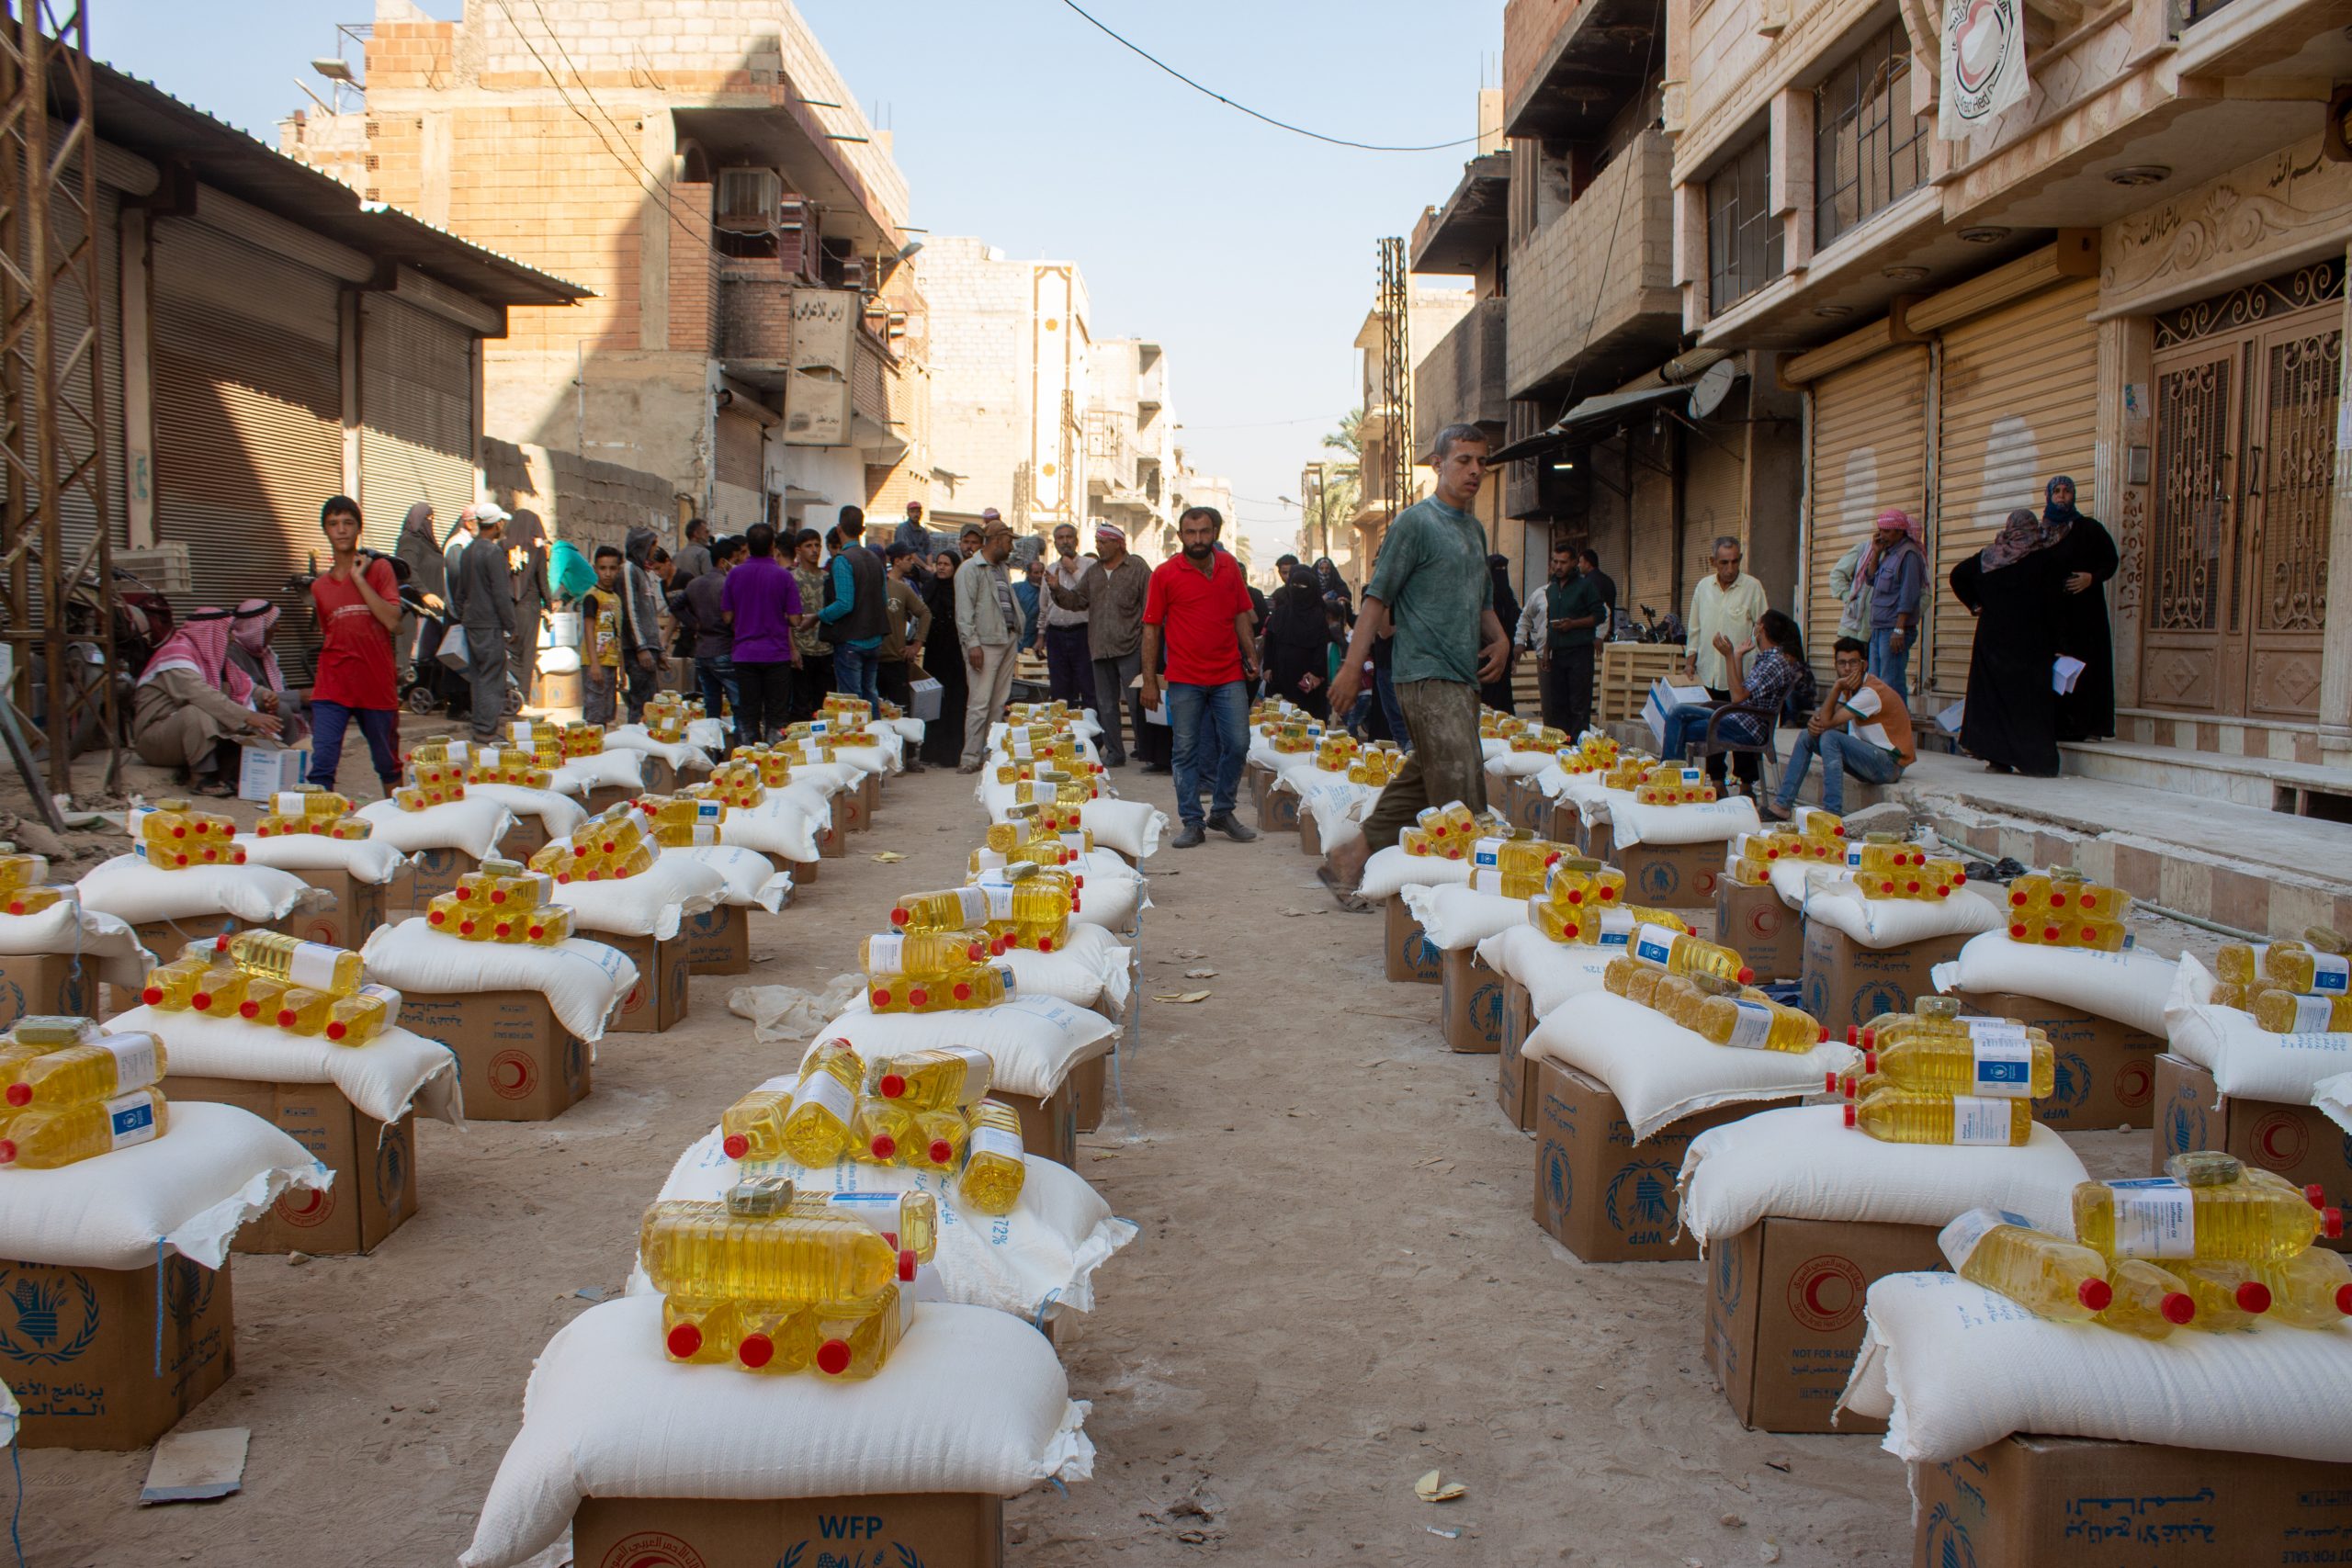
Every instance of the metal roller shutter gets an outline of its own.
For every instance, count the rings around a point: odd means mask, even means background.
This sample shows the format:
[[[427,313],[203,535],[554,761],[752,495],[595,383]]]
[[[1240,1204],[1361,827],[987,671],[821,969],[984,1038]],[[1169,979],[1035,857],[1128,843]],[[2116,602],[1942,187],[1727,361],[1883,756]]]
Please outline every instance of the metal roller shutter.
[[[763,428],[756,419],[721,410],[716,421],[717,478],[719,481],[756,491],[763,490]]]
[[[1896,506],[1918,517],[1926,512],[1929,363],[1925,345],[1894,348],[1853,367],[1824,376],[1813,384],[1811,483],[1804,625],[1808,659],[1818,673],[1827,674],[1843,604],[1831,592],[1830,570],[1848,548],[1870,536],[1879,512]]]
[[[192,220],[163,220],[154,242],[155,517],[159,539],[187,542],[194,589],[189,607],[231,605],[246,597],[273,597],[288,609],[278,640],[290,679],[300,680],[316,649],[305,604],[287,590],[287,579],[324,546],[317,523],[320,503],[342,488],[337,285],[322,275]]]
[[[1678,611],[1688,604],[1692,589],[1713,571],[1712,556],[1714,539],[1727,535],[1746,541],[1744,429],[1738,425],[1702,424],[1697,431],[1685,431],[1680,555],[1681,567],[1677,601]]]
[[[2086,317],[2097,302],[2097,281],[2084,278],[1947,329],[1943,333],[1939,405],[1934,612],[1928,657],[1932,691],[1954,698],[1964,693],[1973,635],[1973,621],[1945,587],[1952,567],[1989,543],[2012,508],[2041,509],[2046,479],[2065,473],[2077,481],[2077,505],[2097,515],[2093,473],[2098,365],[2097,329]]]
[[[394,548],[408,508],[421,500],[435,506],[436,532],[445,534],[475,497],[471,335],[463,328],[387,294],[368,294],[361,298],[359,333],[360,500],[368,546],[389,553]]]

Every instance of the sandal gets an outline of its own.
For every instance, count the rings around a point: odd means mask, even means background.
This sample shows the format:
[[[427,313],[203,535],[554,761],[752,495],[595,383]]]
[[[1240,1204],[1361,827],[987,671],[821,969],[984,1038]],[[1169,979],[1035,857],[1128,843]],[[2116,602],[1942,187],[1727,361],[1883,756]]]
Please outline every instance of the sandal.
[[[204,797],[218,799],[232,799],[237,797],[237,790],[223,780],[214,779],[208,782],[190,782],[189,794]]]

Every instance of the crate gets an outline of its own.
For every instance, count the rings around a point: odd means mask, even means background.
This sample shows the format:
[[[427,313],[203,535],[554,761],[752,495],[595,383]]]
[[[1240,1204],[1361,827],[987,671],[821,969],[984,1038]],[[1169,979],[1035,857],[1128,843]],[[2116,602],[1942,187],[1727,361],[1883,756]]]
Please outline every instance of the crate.
[[[1681,645],[1612,642],[1601,645],[1596,718],[1600,721],[1638,720],[1652,684],[1659,679],[1677,679],[1685,650]]]

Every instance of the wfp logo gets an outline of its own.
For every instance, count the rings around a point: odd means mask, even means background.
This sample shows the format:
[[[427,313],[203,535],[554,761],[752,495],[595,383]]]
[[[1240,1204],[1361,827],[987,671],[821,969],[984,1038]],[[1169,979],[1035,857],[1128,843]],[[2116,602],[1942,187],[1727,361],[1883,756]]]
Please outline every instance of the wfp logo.
[[[1919,1560],[1928,1568],[1974,1568],[1975,1561],[1968,1532],[1953,1515],[1948,1505],[1939,1503],[1931,1511],[1924,1541],[1925,1550]]]
[[[2079,1054],[2071,1051],[2057,1053],[2053,1066],[2053,1088],[2052,1095],[2036,1110],[2053,1118],[2069,1120],[2084,1107],[2092,1086],[2092,1074],[2086,1059]]]
[[[1826,976],[1818,972],[1804,977],[1803,986],[1804,1010],[1825,1023],[1829,1021],[1826,1005],[1827,992]]]
[[[0,1270],[0,1311],[7,1317],[7,1326],[0,1331],[0,1352],[20,1362],[61,1365],[77,1358],[91,1345],[101,1325],[96,1295],[86,1276],[78,1271],[51,1269],[33,1274]]]
[[[165,1307],[176,1329],[185,1337],[210,1303],[215,1287],[214,1273],[183,1257],[174,1256],[167,1264],[164,1286]]]
[[[1546,1140],[1542,1152],[1544,1190],[1551,1213],[1564,1215],[1569,1209],[1573,1196],[1573,1174],[1564,1146],[1557,1142]]]
[[[2209,1144],[2206,1111],[2196,1090],[2184,1083],[2177,1087],[2164,1111],[2160,1124],[2165,1137],[2165,1146],[2173,1153],[2206,1148]]]
[[[1484,1038],[1499,1040],[1502,1032],[1503,998],[1502,988],[1495,984],[1479,987],[1473,995],[1470,1010],[1474,1025]]]
[[[0,1016],[13,1021],[25,1015],[28,1010],[24,991],[21,986],[13,981],[0,980]]]
[[[1742,1299],[1743,1286],[1740,1248],[1736,1243],[1726,1241],[1718,1244],[1714,1249],[1713,1269],[1714,1295],[1725,1317],[1736,1314]]]
[[[1673,1220],[1675,1168],[1663,1161],[1636,1161],[1628,1163],[1614,1177],[1604,1193],[1604,1204],[1611,1227],[1621,1233],[1634,1229],[1647,1231],[1663,1229]]]
[[[1643,864],[1637,876],[1641,891],[1653,901],[1679,890],[1680,880],[1678,868],[1670,860],[1652,859]]]
[[[1891,982],[1879,982],[1858,988],[1855,998],[1851,1021],[1860,1023],[1887,1013],[1902,1012],[1909,1009],[1910,999],[1904,988]]]
[[[690,915],[687,919],[685,930],[692,934],[701,936],[716,935],[723,922],[724,908],[716,907]]]
[[[401,1132],[391,1132],[379,1143],[375,1167],[375,1178],[379,1201],[391,1213],[397,1215],[401,1206],[409,1167],[410,1150],[407,1134]]]

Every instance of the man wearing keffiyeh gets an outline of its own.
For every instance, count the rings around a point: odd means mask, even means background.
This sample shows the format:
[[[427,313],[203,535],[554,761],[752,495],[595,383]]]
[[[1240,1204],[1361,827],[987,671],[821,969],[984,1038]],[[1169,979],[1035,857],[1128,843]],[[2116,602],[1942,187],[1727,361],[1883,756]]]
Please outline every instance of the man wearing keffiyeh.
[[[283,728],[277,718],[253,706],[254,682],[229,662],[232,613],[217,608],[200,609],[175,629],[151,659],[134,691],[131,741],[141,757],[151,764],[185,769],[196,793],[218,797],[234,795],[234,785],[223,775],[235,767],[238,741],[253,735],[275,739]]]

